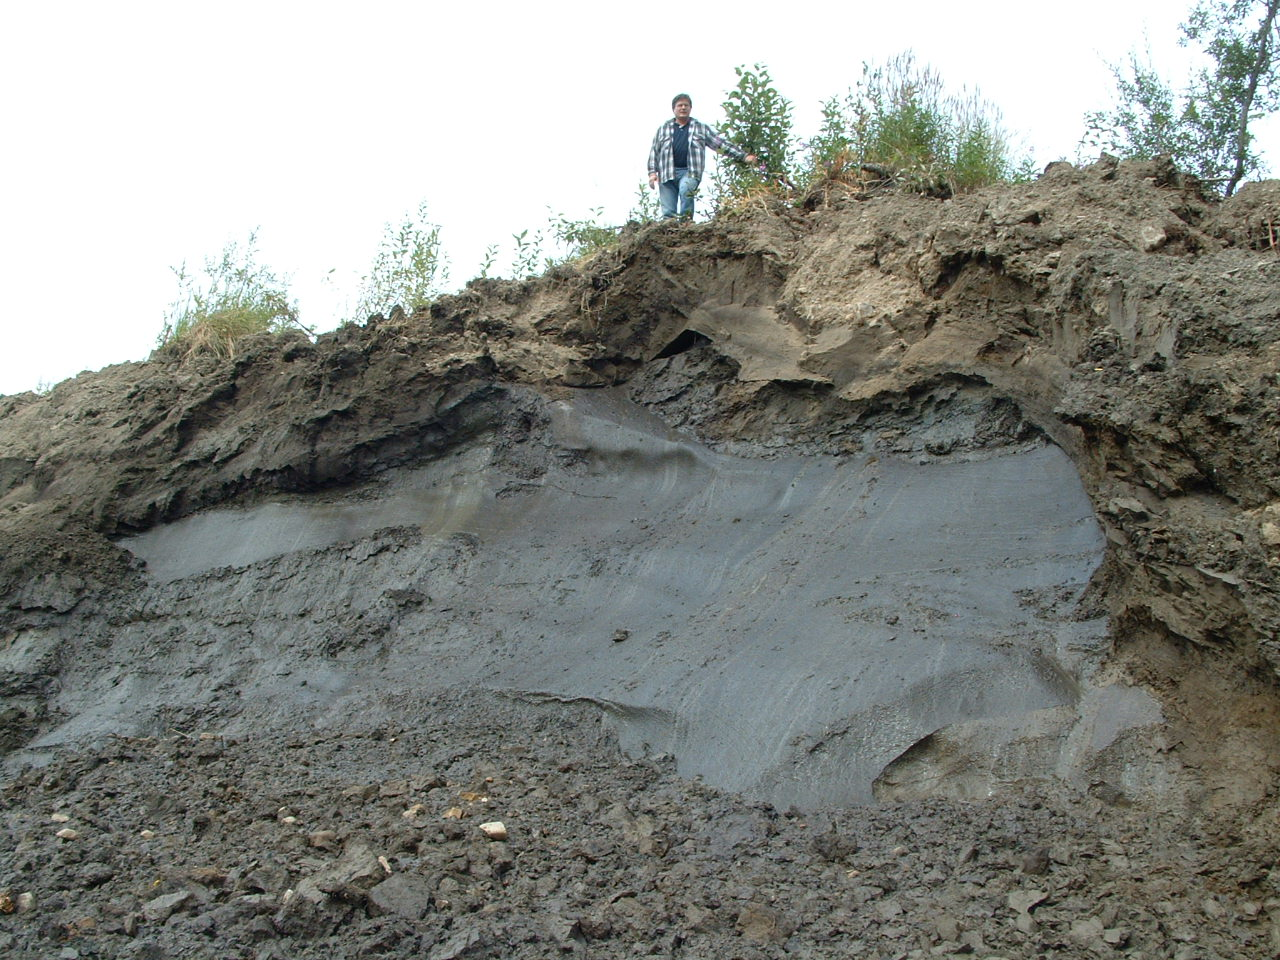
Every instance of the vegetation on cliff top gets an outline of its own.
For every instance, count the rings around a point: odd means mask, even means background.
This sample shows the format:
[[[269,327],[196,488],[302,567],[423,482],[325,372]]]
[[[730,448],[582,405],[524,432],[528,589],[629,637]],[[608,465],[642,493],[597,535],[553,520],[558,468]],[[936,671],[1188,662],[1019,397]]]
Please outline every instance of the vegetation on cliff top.
[[[185,263],[172,269],[179,284],[179,295],[167,313],[157,345],[177,350],[182,357],[201,352],[221,357],[234,357],[238,341],[253,334],[276,332],[300,325],[296,303],[290,297],[286,283],[269,268],[257,262],[256,234],[251,232],[244,246],[229,243],[218,258],[206,258],[202,274],[190,273]]]
[[[719,216],[766,194],[783,203],[823,185],[889,186],[943,198],[993,183],[1031,179],[1032,160],[1015,152],[998,110],[974,92],[949,93],[938,73],[906,52],[879,64],[863,64],[861,79],[845,93],[822,103],[822,129],[805,141],[793,131],[792,103],[779,92],[765,64],[735,67],[737,83],[722,102],[722,133],[761,160],[758,167],[724,162],[705,189],[703,208]],[[1177,91],[1134,53],[1125,68],[1113,67],[1117,86],[1115,107],[1087,114],[1083,145],[1109,150],[1129,159],[1171,155],[1175,163],[1230,195],[1244,177],[1261,169],[1252,147],[1251,124],[1280,106],[1280,76],[1276,48],[1280,0],[1197,0],[1182,28],[1183,43],[1200,45],[1210,63]],[[202,280],[177,267],[180,295],[166,319],[159,341],[186,356],[194,352],[231,356],[240,337],[301,325],[286,283],[256,261],[253,234],[244,249],[229,244],[219,259],[207,260]],[[441,293],[449,275],[438,224],[431,223],[424,203],[397,225],[389,224],[361,287],[351,323],[401,306],[408,311],[427,304]],[[518,279],[533,276],[557,263],[593,255],[615,244],[621,228],[602,222],[603,208],[594,208],[589,218],[577,220],[549,211],[549,227],[515,234],[509,275]],[[652,195],[642,187],[629,219],[644,222],[657,216]],[[478,276],[489,277],[496,267],[497,246],[489,247]],[[544,254],[550,238],[559,256]]]
[[[1151,66],[1149,52],[1145,60],[1134,51],[1125,65],[1112,66],[1117,88],[1113,107],[1087,114],[1085,144],[1126,157],[1150,158],[1167,153],[1181,169],[1189,170],[1230,196],[1245,177],[1258,173],[1262,163],[1253,149],[1252,123],[1280,107],[1280,65],[1277,61],[1277,20],[1280,15],[1280,0],[1199,0],[1181,27],[1183,46],[1198,45],[1209,65],[1192,73],[1181,89],[1175,88]]]

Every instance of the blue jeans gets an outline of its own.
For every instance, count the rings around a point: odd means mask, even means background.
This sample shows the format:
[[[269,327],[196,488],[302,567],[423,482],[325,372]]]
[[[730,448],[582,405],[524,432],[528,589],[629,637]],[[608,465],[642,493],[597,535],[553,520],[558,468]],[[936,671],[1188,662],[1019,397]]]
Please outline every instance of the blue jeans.
[[[674,218],[678,214],[681,218],[689,219],[693,216],[695,194],[699,184],[699,179],[690,176],[686,168],[676,168],[674,179],[659,183],[659,197],[662,219]]]

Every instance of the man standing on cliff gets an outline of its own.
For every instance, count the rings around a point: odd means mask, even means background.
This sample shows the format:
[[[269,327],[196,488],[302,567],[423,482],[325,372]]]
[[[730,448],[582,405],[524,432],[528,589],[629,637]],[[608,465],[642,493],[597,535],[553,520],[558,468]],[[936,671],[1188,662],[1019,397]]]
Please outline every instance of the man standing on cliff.
[[[708,145],[713,149],[749,163],[755,163],[755,154],[748,154],[722,137],[711,127],[691,117],[691,97],[681,92],[672,101],[673,118],[659,127],[653,141],[648,161],[649,186],[658,188],[662,218],[691,219],[694,211],[694,197],[705,169],[705,149]]]

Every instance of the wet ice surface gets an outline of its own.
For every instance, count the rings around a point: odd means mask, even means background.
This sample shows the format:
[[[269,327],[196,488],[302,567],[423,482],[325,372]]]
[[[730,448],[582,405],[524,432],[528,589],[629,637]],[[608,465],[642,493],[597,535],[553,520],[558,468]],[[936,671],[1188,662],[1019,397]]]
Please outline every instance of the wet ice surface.
[[[479,445],[417,470],[402,472],[357,500],[279,503],[206,513],[135,537],[125,545],[148,563],[157,593],[189,630],[207,634],[205,657],[211,675],[234,676],[240,694],[315,712],[321,724],[370,699],[370,690],[410,692],[468,684],[537,701],[584,698],[601,704],[629,751],[674,754],[682,773],[784,804],[869,801],[876,776],[912,745],[938,730],[963,730],[964,749],[1026,758],[1003,776],[1068,774],[1133,726],[1159,719],[1146,695],[1126,688],[1090,688],[1089,669],[1107,643],[1105,620],[1078,618],[1076,601],[1102,557],[1103,541],[1074,468],[1061,450],[1049,445],[922,463],[877,456],[745,458],[710,451],[612,394],[592,393],[555,403],[548,469],[495,471],[492,450]],[[331,644],[326,657],[300,657],[289,640],[342,621],[341,611],[388,610],[376,644]],[[253,609],[220,636],[197,612],[201,605]],[[408,527],[423,534],[392,549],[359,545],[387,527]],[[162,681],[149,687],[149,697],[192,696]],[[1022,728],[1038,730],[1035,750],[1018,740]]]

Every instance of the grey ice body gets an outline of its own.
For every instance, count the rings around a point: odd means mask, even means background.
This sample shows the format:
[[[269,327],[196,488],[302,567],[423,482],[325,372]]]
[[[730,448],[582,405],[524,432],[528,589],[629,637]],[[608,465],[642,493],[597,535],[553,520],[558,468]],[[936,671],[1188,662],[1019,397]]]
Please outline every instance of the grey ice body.
[[[919,740],[945,728],[981,730],[997,746],[1030,717],[1067,716],[1048,735],[1067,746],[1074,707],[1088,690],[1090,667],[1107,642],[1105,621],[1076,617],[1075,603],[1102,556],[1103,541],[1078,477],[1063,452],[1048,444],[925,463],[874,456],[746,458],[715,452],[678,433],[615,394],[597,391],[554,402],[542,469],[524,477],[492,469],[493,449],[480,444],[421,468],[399,472],[357,498],[212,511],[135,537],[128,544],[156,577],[154,600],[206,675],[200,691],[161,681],[148,687],[159,700],[203,696],[234,682],[248,718],[256,697],[268,710],[306,709],[323,724],[390,690],[401,703],[440,687],[472,684],[533,700],[588,698],[604,706],[628,750],[673,753],[682,772],[782,803],[865,802],[880,771]],[[317,654],[315,636],[343,622],[343,610],[381,625],[369,646],[330,643]],[[360,546],[390,526],[421,533],[390,548]],[[1062,772],[1062,755],[1045,760],[1027,775]],[[391,595],[421,598],[391,608]],[[119,642],[147,643],[138,633]]]

